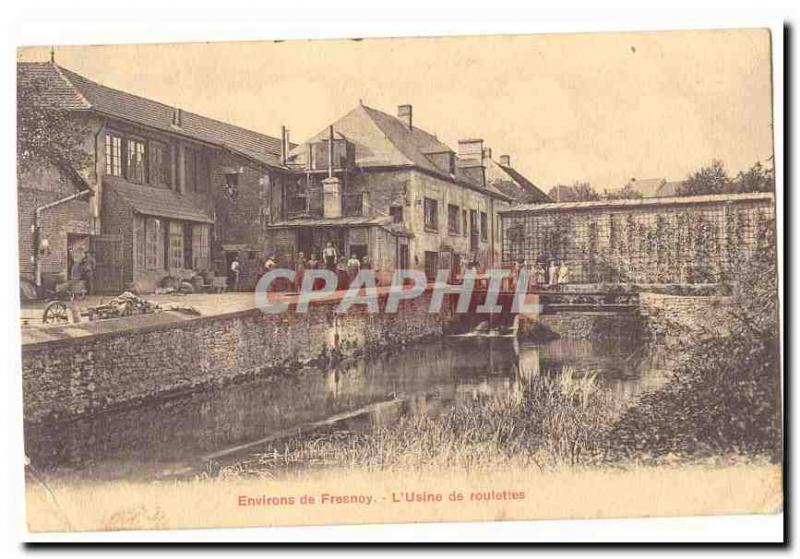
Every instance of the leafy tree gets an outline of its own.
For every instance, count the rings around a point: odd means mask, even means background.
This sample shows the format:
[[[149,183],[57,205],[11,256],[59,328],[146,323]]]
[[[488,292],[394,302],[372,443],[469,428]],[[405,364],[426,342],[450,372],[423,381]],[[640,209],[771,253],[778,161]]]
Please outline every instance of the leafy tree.
[[[751,168],[744,172],[739,172],[732,182],[731,187],[733,192],[741,193],[750,192],[770,192],[774,191],[774,169],[764,167],[760,162],[756,162]]]
[[[91,159],[83,144],[88,129],[65,110],[54,105],[46,93],[49,85],[47,78],[37,78],[32,80],[20,79],[18,75],[17,100],[17,151],[18,171],[24,173],[37,168],[44,164],[52,164],[72,178],[81,180],[78,174],[90,165]]]
[[[676,190],[677,196],[687,196],[713,194],[722,194],[730,191],[730,180],[721,160],[713,160],[710,166],[704,167],[690,174],[686,179]]]
[[[593,188],[589,182],[576,181],[571,185],[558,184],[549,190],[548,195],[553,201],[565,202],[582,201],[593,201],[600,200],[600,196]]]

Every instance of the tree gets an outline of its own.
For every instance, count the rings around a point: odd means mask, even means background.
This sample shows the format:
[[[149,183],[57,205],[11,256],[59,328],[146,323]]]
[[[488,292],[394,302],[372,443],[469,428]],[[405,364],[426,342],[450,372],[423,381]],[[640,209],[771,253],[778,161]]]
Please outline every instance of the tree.
[[[46,94],[49,85],[47,78],[38,78],[31,80],[22,79],[18,75],[17,102],[17,151],[18,171],[24,173],[50,163],[74,179],[79,178],[78,174],[90,165],[91,159],[83,144],[88,130],[67,111],[54,105]]]
[[[548,195],[553,201],[562,202],[585,201],[595,201],[600,200],[600,196],[593,188],[589,182],[574,181],[573,185],[567,185],[559,184],[553,187],[549,190]]]
[[[733,192],[739,193],[752,192],[770,192],[774,191],[774,169],[764,167],[760,162],[756,162],[751,168],[744,172],[740,172],[732,182],[731,187]]]
[[[713,194],[722,194],[730,191],[730,180],[721,160],[713,160],[710,166],[704,167],[688,175],[686,179],[676,190],[677,196],[687,196]]]

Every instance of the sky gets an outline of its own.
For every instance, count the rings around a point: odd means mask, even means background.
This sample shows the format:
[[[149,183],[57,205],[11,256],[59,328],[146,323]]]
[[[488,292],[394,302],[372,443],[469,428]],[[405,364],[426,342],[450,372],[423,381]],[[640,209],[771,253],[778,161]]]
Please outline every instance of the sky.
[[[413,104],[414,122],[457,150],[458,138],[480,137],[496,157],[510,154],[512,165],[541,187],[587,180],[599,191],[624,185],[631,177],[678,180],[714,159],[722,159],[731,175],[773,155],[770,38],[766,29],[634,33],[606,33],[419,38],[87,46],[55,46],[56,62],[97,82],[277,137],[283,124],[289,128],[296,143],[315,134],[361,102],[394,115],[399,104]],[[17,60],[48,61],[50,46],[20,48]]]

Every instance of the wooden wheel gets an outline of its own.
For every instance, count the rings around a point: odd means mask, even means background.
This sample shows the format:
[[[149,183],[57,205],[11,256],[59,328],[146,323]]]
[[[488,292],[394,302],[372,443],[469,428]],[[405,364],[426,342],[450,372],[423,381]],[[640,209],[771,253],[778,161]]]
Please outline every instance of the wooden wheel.
[[[45,308],[43,315],[43,323],[48,324],[60,324],[69,322],[69,310],[66,303],[59,301],[51,301]]]

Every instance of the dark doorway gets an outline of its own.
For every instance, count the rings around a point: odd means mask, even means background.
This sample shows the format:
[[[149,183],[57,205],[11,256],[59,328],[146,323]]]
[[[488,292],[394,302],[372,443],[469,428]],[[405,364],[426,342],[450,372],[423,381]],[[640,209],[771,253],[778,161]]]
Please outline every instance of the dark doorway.
[[[91,238],[92,251],[96,262],[96,266],[94,279],[96,292],[121,294],[124,288],[124,276],[122,252],[122,235],[107,234],[96,236]]]

